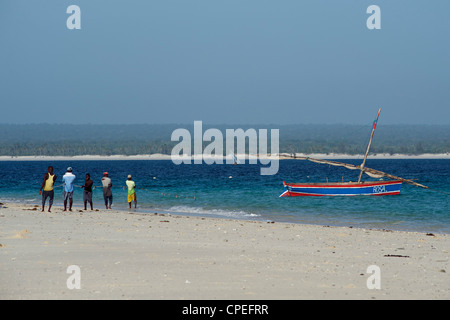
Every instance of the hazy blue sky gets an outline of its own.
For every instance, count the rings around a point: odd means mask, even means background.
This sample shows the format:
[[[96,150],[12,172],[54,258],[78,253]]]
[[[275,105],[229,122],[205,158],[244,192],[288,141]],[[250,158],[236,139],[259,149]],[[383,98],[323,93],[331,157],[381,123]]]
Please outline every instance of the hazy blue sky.
[[[379,107],[383,107],[379,123],[450,124],[450,1],[446,0],[369,0],[270,0],[120,0],[44,0],[38,1],[0,0],[0,123],[190,123],[195,120],[202,120],[206,123],[254,124],[331,123],[371,123]],[[73,3],[81,8],[81,30],[68,30],[66,8]],[[366,8],[373,3],[381,8],[381,30],[368,30]]]

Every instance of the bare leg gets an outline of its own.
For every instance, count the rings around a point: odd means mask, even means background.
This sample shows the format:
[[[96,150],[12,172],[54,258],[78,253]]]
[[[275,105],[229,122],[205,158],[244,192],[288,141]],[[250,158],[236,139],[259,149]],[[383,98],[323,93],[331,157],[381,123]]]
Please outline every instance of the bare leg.
[[[42,196],[43,197],[42,200],[42,208],[41,212],[44,212],[45,207],[46,197],[45,199],[43,194]]]

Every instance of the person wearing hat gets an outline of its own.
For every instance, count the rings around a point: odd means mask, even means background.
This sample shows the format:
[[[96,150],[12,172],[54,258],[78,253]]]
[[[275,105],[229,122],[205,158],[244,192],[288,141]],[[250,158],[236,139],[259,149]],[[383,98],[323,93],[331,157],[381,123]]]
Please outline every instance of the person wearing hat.
[[[63,193],[64,203],[64,211],[66,211],[67,207],[67,200],[69,200],[69,211],[72,211],[73,198],[73,194],[74,188],[73,183],[76,177],[72,172],[73,171],[71,167],[68,167],[66,172],[62,178],[62,180],[64,183]]]
[[[113,201],[112,190],[112,183],[110,178],[108,172],[104,172],[104,177],[100,180],[102,180],[103,189],[103,193],[106,209],[111,209],[112,201]]]
[[[137,201],[135,189],[136,188],[135,183],[136,182],[132,181],[132,176],[130,175],[128,175],[128,179],[126,182],[126,184],[128,188],[128,197],[127,199],[129,204],[129,208],[131,208],[131,202],[134,201],[134,206],[136,209],[137,203]]]

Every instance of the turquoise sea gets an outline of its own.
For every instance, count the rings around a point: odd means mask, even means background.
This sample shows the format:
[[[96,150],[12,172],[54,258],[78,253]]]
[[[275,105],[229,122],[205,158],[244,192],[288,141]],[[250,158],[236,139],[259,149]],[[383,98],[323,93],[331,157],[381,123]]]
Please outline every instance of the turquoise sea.
[[[55,208],[63,206],[61,179],[67,167],[71,165],[77,178],[75,185],[82,185],[86,172],[90,174],[98,188],[94,190],[94,208],[104,208],[101,180],[104,171],[108,171],[113,183],[113,208],[127,210],[127,191],[123,189],[128,174],[132,174],[137,186],[138,212],[165,213],[253,220],[371,228],[377,229],[400,230],[450,234],[450,160],[403,159],[381,160],[368,159],[365,166],[419,182],[441,192],[434,191],[403,184],[401,194],[397,196],[311,197],[278,198],[283,190],[283,180],[290,182],[315,182],[356,180],[359,172],[298,160],[281,160],[278,174],[271,176],[260,176],[260,165],[249,164],[231,165],[184,164],[176,165],[169,160],[85,161],[0,161],[0,203],[16,202],[41,205],[39,189],[48,166],[52,165],[57,176],[54,204]],[[78,210],[82,205],[82,188],[75,188],[74,205]],[[338,160],[347,163],[360,164],[361,160]],[[59,210],[53,210],[54,214],[58,214]]]

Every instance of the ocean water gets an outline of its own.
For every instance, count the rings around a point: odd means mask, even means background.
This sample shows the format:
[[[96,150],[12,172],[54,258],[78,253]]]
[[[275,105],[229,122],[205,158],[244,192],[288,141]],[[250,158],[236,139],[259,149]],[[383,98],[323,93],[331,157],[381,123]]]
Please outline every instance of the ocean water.
[[[63,206],[61,180],[66,168],[71,165],[77,178],[74,185],[82,186],[86,172],[90,174],[96,187],[93,194],[94,208],[104,208],[101,180],[104,171],[108,171],[113,183],[113,208],[127,210],[127,192],[124,188],[127,175],[132,174],[137,187],[138,212],[163,213],[253,220],[313,224],[335,226],[344,226],[439,233],[450,233],[450,160],[444,159],[376,160],[368,159],[365,166],[406,178],[414,179],[438,192],[403,184],[401,193],[397,196],[310,197],[278,198],[283,191],[283,182],[308,182],[343,181],[357,180],[358,172],[350,170],[298,160],[281,160],[278,174],[271,176],[260,176],[260,165],[249,164],[231,165],[184,164],[176,165],[167,160],[97,161],[0,161],[0,203],[14,202],[40,204],[39,190],[48,166],[52,165],[58,177],[56,181],[54,207]],[[78,210],[82,205],[82,188],[75,188],[74,205]],[[339,160],[348,163],[360,164],[361,160]],[[56,215],[59,210],[52,210]]]

